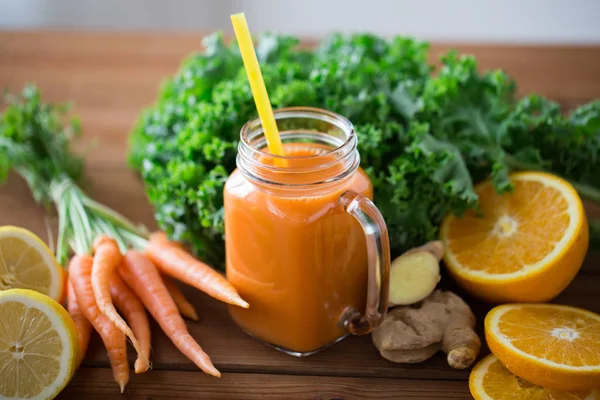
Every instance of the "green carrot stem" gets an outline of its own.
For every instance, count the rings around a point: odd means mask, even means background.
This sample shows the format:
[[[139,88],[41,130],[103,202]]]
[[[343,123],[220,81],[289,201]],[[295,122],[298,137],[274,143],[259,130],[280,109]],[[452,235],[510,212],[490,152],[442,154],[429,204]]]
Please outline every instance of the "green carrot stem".
[[[149,241],[147,238],[136,235],[126,230],[120,230],[120,235],[129,243],[135,248],[138,250],[143,251],[147,248]]]
[[[86,207],[104,219],[111,222],[114,226],[130,232],[138,236],[146,238],[148,237],[148,233],[142,228],[134,224],[121,214],[96,201],[87,196],[84,196],[82,201]]]

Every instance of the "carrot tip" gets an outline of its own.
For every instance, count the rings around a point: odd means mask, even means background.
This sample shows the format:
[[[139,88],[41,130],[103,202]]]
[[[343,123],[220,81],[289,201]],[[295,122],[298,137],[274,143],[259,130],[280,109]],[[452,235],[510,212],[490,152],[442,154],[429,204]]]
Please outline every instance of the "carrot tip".
[[[124,391],[126,383],[122,382],[120,384],[119,382],[120,392],[120,393],[124,393]]]
[[[235,300],[233,304],[239,306],[243,308],[249,308],[249,303],[240,298]]]
[[[135,367],[134,369],[136,374],[140,374],[146,372],[149,368],[149,364],[144,362],[140,359],[138,357],[135,362]]]
[[[197,322],[200,320],[196,310],[195,309],[190,303],[189,306],[182,307],[180,311],[182,316],[193,321]]]
[[[208,366],[206,371],[205,369],[205,372],[217,378],[220,378],[221,376],[221,374],[219,370],[218,370],[213,366],[209,367]]]

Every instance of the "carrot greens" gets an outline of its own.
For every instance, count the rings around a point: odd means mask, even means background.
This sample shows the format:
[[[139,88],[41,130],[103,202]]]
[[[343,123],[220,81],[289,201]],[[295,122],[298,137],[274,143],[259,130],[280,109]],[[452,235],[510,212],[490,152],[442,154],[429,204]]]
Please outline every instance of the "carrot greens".
[[[78,183],[83,175],[83,160],[71,150],[72,139],[79,133],[79,120],[67,117],[69,106],[64,104],[43,103],[38,87],[28,84],[20,95],[5,95],[6,106],[0,114],[0,184],[5,180],[9,171],[13,170],[26,181],[36,201],[42,204],[49,209],[54,205],[58,215],[58,236],[56,246],[56,256],[61,265],[66,265],[70,249],[79,254],[91,254],[93,239],[100,234],[105,234],[115,239],[123,252],[130,246],[139,247],[145,245],[147,233],[143,227],[138,227],[121,215],[91,198],[81,189]]]

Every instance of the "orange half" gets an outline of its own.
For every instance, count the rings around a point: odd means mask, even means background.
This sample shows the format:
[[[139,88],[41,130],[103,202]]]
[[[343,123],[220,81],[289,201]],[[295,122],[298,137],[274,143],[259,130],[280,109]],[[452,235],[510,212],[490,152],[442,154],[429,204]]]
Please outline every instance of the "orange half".
[[[580,269],[588,247],[589,235],[586,217],[581,199],[573,187],[563,179],[550,174],[538,172],[521,172],[510,175],[515,191],[501,195],[497,194],[491,182],[487,181],[477,186],[476,191],[479,197],[482,216],[470,211],[462,219],[449,214],[442,223],[440,234],[445,246],[444,260],[451,274],[462,287],[473,295],[493,303],[514,302],[544,302],[553,298],[566,288]]]
[[[598,390],[574,391],[564,391],[553,389],[544,388],[533,384],[513,374],[493,355],[489,355],[484,358],[475,366],[471,372],[469,380],[469,386],[472,396],[477,400],[600,400],[600,393]]]

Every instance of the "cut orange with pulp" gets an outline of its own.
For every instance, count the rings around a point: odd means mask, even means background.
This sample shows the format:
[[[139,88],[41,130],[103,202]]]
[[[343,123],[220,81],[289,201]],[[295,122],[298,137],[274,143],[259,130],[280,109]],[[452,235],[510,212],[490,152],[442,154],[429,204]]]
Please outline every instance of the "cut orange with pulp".
[[[600,315],[574,307],[550,304],[509,304],[495,307],[486,316],[484,325],[487,344],[494,355],[514,374],[530,382],[543,387],[564,390],[587,390],[600,388]]]
[[[553,389],[545,388],[538,386],[518,377],[512,373],[493,355],[488,355],[479,362],[473,369],[470,374],[469,385],[472,396],[477,400],[600,400],[600,391],[596,390],[590,390],[578,392],[572,391],[564,391]]]
[[[510,175],[515,191],[501,195],[497,194],[490,180],[475,187],[480,201],[481,216],[470,210],[462,219],[451,214],[445,218],[441,227],[440,234],[445,246],[444,260],[451,274],[461,287],[473,295],[492,303],[517,302],[544,302],[553,298],[566,288],[580,269],[588,247],[589,235],[586,217],[581,199],[571,184],[556,176],[541,172],[519,172]]]

